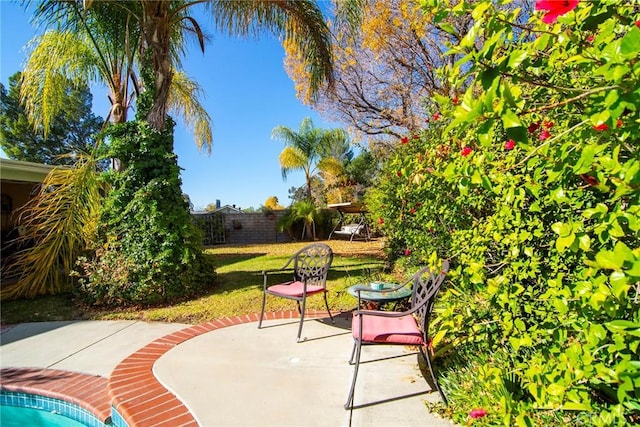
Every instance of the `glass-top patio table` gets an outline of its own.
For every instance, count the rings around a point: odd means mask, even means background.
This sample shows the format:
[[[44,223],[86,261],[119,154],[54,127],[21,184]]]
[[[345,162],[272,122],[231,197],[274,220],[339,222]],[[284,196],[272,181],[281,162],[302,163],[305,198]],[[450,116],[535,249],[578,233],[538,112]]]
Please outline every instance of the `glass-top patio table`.
[[[376,282],[372,282],[368,284],[358,284],[351,286],[346,291],[351,295],[362,300],[379,303],[396,302],[410,297],[412,292],[411,286],[403,286],[398,288],[399,284],[394,283]]]

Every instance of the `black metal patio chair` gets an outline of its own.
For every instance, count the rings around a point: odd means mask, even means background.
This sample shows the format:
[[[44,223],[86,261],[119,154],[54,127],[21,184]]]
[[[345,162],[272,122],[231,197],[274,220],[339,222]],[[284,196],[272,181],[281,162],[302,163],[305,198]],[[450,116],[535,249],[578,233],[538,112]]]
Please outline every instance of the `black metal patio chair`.
[[[418,346],[420,352],[426,361],[434,384],[446,405],[446,397],[437,380],[429,354],[429,326],[430,318],[436,296],[443,282],[450,263],[445,260],[439,273],[435,274],[427,267],[417,272],[405,285],[413,284],[410,309],[402,312],[397,312],[370,310],[358,310],[353,313],[352,324],[352,333],[354,340],[354,344],[349,364],[355,364],[353,376],[347,400],[345,404],[345,409],[353,409],[354,391],[360,363],[362,346],[381,344],[389,345]],[[375,290],[368,290],[368,292],[375,292]]]
[[[305,313],[306,301],[307,297],[317,294],[323,294],[326,308],[332,322],[334,320],[328,305],[326,283],[327,275],[333,259],[333,251],[329,246],[323,243],[315,243],[304,247],[295,253],[281,269],[263,271],[263,297],[262,306],[258,328],[262,328],[267,295],[295,300],[300,317],[300,322],[296,341],[300,342]],[[286,271],[293,271],[293,280],[268,286],[268,275]],[[292,269],[287,267],[293,263]]]

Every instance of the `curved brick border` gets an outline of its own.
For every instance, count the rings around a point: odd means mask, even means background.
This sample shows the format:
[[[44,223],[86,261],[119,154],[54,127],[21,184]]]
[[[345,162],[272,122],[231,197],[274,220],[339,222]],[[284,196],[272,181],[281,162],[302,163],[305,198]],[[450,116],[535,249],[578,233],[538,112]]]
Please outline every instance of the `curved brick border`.
[[[0,371],[0,388],[6,391],[33,394],[61,400],[75,404],[91,413],[104,423],[110,418],[111,409],[107,387],[108,380],[104,377],[54,369],[20,368],[5,368]]]
[[[119,413],[129,426],[143,427],[148,426],[159,427],[194,426],[198,425],[194,417],[179,399],[162,385],[155,377],[153,373],[153,364],[164,354],[176,346],[190,339],[205,333],[218,329],[245,323],[255,322],[259,320],[259,314],[247,315],[223,318],[189,327],[157,339],[139,350],[125,359],[114,369],[108,382],[108,391],[113,408]],[[286,319],[299,318],[299,313],[294,311],[265,312],[265,320]],[[326,311],[306,311],[305,318],[321,318],[327,315]]]

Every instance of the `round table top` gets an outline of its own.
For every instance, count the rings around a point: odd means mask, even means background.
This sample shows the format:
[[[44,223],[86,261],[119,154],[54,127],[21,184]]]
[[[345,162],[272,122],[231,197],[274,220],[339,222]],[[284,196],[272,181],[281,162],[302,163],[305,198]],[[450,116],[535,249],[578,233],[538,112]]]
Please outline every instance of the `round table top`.
[[[392,302],[407,298],[411,296],[412,290],[410,286],[406,286],[394,291],[384,291],[390,289],[391,289],[399,285],[395,283],[373,282],[366,284],[357,284],[349,287],[347,291],[349,294],[357,298],[358,294],[357,290],[361,288],[360,297],[363,300],[379,302]],[[382,284],[382,292],[373,292],[371,291],[377,283],[378,286]]]

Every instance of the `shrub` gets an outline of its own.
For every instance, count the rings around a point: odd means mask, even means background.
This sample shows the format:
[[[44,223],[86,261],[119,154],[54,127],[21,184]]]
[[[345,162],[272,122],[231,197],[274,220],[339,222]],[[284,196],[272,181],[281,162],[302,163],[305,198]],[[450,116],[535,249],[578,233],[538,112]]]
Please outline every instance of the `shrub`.
[[[518,8],[507,9],[488,0],[458,2],[451,8],[448,1],[424,0],[426,16],[452,33],[456,30],[445,25],[448,14],[470,14],[475,22],[467,34],[455,34],[461,42],[450,49],[466,58],[443,72],[453,85],[452,98],[438,98],[430,124],[416,140],[410,136],[385,165],[376,191],[369,195],[369,208],[390,238],[389,250],[408,264],[425,262],[434,254],[452,259],[454,266],[439,312],[438,333],[434,339],[439,355],[447,355],[450,369],[445,384],[451,398],[453,419],[463,423],[471,409],[485,404],[488,413],[483,422],[524,425],[565,423],[599,425],[618,425],[640,421],[640,308],[640,159],[638,148],[640,89],[640,32],[637,6],[627,1],[574,2],[552,23],[553,14],[533,14],[525,24]],[[473,372],[474,381],[484,385],[482,395],[475,392],[466,370]]]

